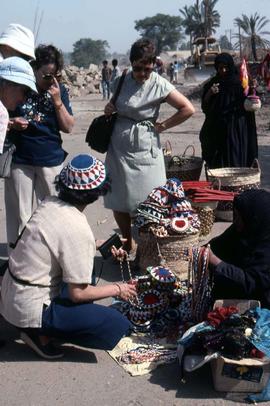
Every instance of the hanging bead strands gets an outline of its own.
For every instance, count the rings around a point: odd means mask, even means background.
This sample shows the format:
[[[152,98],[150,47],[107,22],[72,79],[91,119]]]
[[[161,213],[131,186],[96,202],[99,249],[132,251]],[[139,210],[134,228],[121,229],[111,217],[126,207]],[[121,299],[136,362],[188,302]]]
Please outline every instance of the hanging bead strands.
[[[188,282],[190,287],[192,287],[192,318],[194,322],[198,322],[202,321],[209,310],[211,301],[211,288],[212,288],[208,270],[209,254],[209,246],[205,247],[197,247],[193,246],[189,263]]]
[[[136,296],[133,300],[131,299],[128,300],[131,305],[138,309],[141,309],[141,306],[138,299],[138,298],[137,294]],[[129,260],[127,258],[126,261],[129,278],[130,283],[132,283],[132,281],[136,282],[135,281],[132,276]],[[122,259],[119,261],[120,267],[120,269],[122,281],[124,283],[126,283],[124,276],[123,260]]]

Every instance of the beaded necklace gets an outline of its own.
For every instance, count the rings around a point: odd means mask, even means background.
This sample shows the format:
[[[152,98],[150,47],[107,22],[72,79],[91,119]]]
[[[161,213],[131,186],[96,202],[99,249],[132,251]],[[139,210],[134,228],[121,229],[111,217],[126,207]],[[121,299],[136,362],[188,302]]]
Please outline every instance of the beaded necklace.
[[[137,296],[133,299],[129,299],[128,301],[132,307],[133,306],[137,308],[140,309],[141,309],[141,305],[140,307],[138,296],[136,295]],[[124,262],[121,258],[119,262],[120,266],[120,269],[122,281],[124,283],[126,283],[124,276],[124,271],[123,262]],[[132,281],[133,279],[131,271],[130,264],[128,259],[126,259],[127,268],[129,277],[129,280]]]
[[[169,363],[175,361],[177,357],[177,351],[174,349],[167,349],[160,347],[156,346],[148,347],[141,346],[134,349],[128,351],[117,358],[118,361],[127,364],[138,364],[146,362],[154,362],[161,361],[165,363]]]

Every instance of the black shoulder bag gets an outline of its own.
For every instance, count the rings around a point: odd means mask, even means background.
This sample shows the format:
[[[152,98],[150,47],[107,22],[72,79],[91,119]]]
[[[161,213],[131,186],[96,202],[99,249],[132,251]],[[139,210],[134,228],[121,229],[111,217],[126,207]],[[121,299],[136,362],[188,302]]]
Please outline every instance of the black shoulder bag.
[[[115,122],[117,118],[117,114],[116,112],[109,116],[107,115],[102,115],[94,119],[90,125],[86,137],[85,142],[93,149],[98,152],[103,153],[107,152],[112,134]],[[124,70],[120,79],[115,93],[111,100],[111,103],[115,104],[120,92],[123,83],[126,75],[126,70]]]

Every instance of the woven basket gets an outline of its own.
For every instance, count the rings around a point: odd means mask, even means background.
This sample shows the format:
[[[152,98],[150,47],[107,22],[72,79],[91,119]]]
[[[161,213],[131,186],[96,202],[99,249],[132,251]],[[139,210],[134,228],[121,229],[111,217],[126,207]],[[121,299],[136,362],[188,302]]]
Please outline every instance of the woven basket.
[[[159,238],[154,236],[153,234],[149,232],[144,233],[140,232],[138,240],[138,252],[140,268],[145,271],[148,266],[157,266],[164,264],[176,274],[179,279],[187,279],[188,271],[188,257],[181,256],[181,250],[198,244],[199,240],[199,233],[192,235],[171,235]]]
[[[192,203],[192,206],[197,213],[201,224],[200,229],[200,237],[206,238],[211,232],[215,219],[215,210],[217,206],[217,202],[207,202],[205,203]]]
[[[256,158],[250,168],[230,168],[206,169],[206,174],[207,180],[212,181],[215,179],[219,179],[221,186],[221,190],[230,191],[237,193],[240,193],[246,190],[260,187],[261,172],[258,160]],[[215,216],[219,219],[225,221],[233,221],[233,202],[220,202],[215,212]]]
[[[181,156],[172,156],[170,160],[165,160],[166,170],[166,174],[167,178],[177,178],[183,181],[199,180],[201,173],[203,162],[202,158],[195,156],[195,149],[193,145],[188,145]],[[192,155],[186,155],[186,151],[190,148],[192,149]]]

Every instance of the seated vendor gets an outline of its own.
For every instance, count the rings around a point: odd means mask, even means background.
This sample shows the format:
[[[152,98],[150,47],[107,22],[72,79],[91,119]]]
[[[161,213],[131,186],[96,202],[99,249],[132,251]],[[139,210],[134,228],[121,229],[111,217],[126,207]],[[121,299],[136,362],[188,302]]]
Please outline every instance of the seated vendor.
[[[270,192],[263,190],[254,190],[248,190],[235,197],[233,205],[234,211],[234,215],[233,224],[221,235],[209,242],[211,247],[209,261],[214,283],[213,293],[214,299],[255,299],[261,301],[261,306],[270,309]]]
[[[52,338],[56,337],[68,342],[91,348],[110,350],[130,331],[130,322],[116,310],[92,302],[115,295],[127,301],[137,293],[133,285],[125,283],[116,283],[99,286],[92,285],[92,274],[96,245],[93,234],[83,211],[87,205],[97,200],[99,196],[105,194],[109,186],[104,165],[101,161],[89,155],[79,155],[72,160],[61,172],[56,181],[59,197],[48,197],[40,204],[27,224],[9,259],[9,268],[4,275],[1,292],[1,311],[6,320],[20,329],[23,341],[42,357],[48,359],[59,358],[64,354],[52,344]],[[124,251],[114,249],[115,256],[122,256]]]

